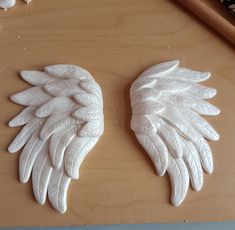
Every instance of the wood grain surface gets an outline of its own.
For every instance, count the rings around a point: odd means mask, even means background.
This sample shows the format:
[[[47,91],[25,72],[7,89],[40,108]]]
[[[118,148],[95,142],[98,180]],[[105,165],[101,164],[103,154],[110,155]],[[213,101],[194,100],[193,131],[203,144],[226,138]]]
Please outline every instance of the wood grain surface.
[[[6,11],[0,11],[0,156],[0,226],[68,226],[87,224],[106,224],[211,221],[235,220],[235,82],[234,47],[219,35],[174,1],[168,0],[33,0],[31,5],[25,5],[22,0],[18,0],[16,8]],[[79,65],[89,70],[102,87],[104,95],[105,111],[105,133],[96,147],[87,158],[81,169],[80,180],[72,182],[69,192],[68,205],[68,212],[64,215],[57,214],[48,203],[42,207],[33,198],[31,183],[21,184],[18,180],[18,162],[19,154],[7,154],[7,146],[20,129],[7,128],[7,122],[23,108],[8,101],[8,95],[30,87],[20,79],[18,72],[23,69],[34,69],[38,70],[46,65],[65,63]],[[221,140],[210,144],[214,154],[215,172],[212,176],[205,175],[204,186],[202,192],[194,192],[190,190],[183,205],[177,208],[169,204],[170,188],[168,176],[157,177],[150,159],[137,142],[129,127],[131,114],[129,98],[129,87],[138,74],[146,68],[156,63],[179,58],[183,67],[212,72],[212,78],[204,84],[218,88],[218,96],[210,101],[223,110],[221,115],[207,120],[220,132]]]

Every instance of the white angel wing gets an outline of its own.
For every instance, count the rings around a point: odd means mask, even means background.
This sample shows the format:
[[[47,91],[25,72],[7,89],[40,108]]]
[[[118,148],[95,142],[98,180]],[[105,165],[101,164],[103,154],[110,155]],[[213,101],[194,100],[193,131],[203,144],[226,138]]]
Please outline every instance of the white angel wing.
[[[59,212],[64,213],[67,207],[66,200],[68,187],[71,179],[79,179],[79,169],[84,159],[89,152],[95,145],[103,133],[104,126],[103,115],[103,101],[101,89],[88,72],[80,67],[71,65],[55,65],[46,67],[43,72],[39,71],[22,71],[21,76],[24,80],[34,86],[31,88],[11,96],[11,101],[27,107],[9,123],[9,127],[24,126],[8,148],[9,152],[13,153],[23,148],[19,162],[20,181],[26,184],[32,174],[33,189],[35,197],[40,204],[45,204],[47,192],[52,206]]]
[[[206,139],[215,141],[219,140],[219,135],[200,115],[214,116],[219,114],[220,110],[202,99],[210,99],[216,95],[216,90],[198,84],[198,82],[204,81],[208,79],[211,74],[185,69],[178,66],[180,61],[170,61],[152,67],[143,72],[132,85],[130,91],[132,111],[132,116],[131,127],[135,134],[139,142],[147,152],[152,160],[156,168],[157,174],[161,176],[168,172],[172,186],[172,194],[171,201],[173,205],[177,206],[181,204],[185,197],[187,192],[190,180],[194,190],[198,191],[202,188],[203,182],[203,172],[202,168],[208,173],[213,173],[213,163],[211,151]]]
[[[15,6],[16,2],[16,0],[0,0],[0,8],[5,9],[11,8],[11,7]],[[32,1],[30,0],[24,0],[25,3],[28,4]]]

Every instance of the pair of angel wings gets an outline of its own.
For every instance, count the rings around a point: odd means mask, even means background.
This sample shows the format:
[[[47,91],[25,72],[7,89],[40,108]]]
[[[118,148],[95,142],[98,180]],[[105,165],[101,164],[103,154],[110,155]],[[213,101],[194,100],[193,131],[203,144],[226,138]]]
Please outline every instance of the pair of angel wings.
[[[0,8],[5,9],[11,8],[12,7],[16,4],[16,0],[0,0]],[[32,1],[30,0],[24,0],[25,3],[28,4]]]
[[[20,181],[25,184],[32,177],[33,190],[36,199],[40,204],[44,204],[46,200],[47,194],[50,202],[57,211],[64,213],[67,208],[67,192],[70,180],[79,178],[79,169],[84,159],[89,152],[95,145],[103,133],[104,128],[103,113],[103,100],[101,88],[87,71],[77,66],[69,65],[56,65],[45,67],[43,71],[21,71],[21,77],[33,87],[10,97],[12,101],[26,107],[22,112],[9,122],[10,127],[24,126],[8,148],[9,152],[14,153],[23,148],[19,161],[19,167]]]
[[[179,67],[179,61],[170,61],[152,67],[143,72],[131,86],[130,92],[132,111],[131,129],[135,132],[136,137],[140,143],[149,155],[155,166],[158,175],[162,176],[167,172],[170,178],[172,187],[171,203],[176,206],[181,204],[187,193],[190,180],[194,190],[198,191],[201,190],[203,183],[203,169],[209,174],[213,172],[213,162],[211,150],[206,140],[210,140],[215,141],[219,140],[219,134],[200,115],[213,116],[217,115],[221,112],[218,108],[210,104],[204,100],[214,97],[217,94],[215,89],[203,86],[197,83],[207,80],[210,76],[210,73],[194,71]]]

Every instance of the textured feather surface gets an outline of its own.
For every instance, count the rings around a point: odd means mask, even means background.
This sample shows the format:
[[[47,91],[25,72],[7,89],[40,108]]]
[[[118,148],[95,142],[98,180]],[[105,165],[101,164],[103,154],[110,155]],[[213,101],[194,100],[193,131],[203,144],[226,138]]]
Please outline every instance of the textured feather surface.
[[[167,168],[168,162],[168,151],[166,146],[162,140],[157,134],[153,135],[150,135],[136,134],[137,139],[139,142],[147,152],[149,155],[155,166],[157,173],[159,176],[163,176],[165,173]]]
[[[9,122],[9,126],[11,127],[15,127],[24,125],[28,123],[32,118],[33,120],[35,109],[34,107],[28,107],[26,108],[19,114],[13,119]]]
[[[55,132],[52,136],[50,144],[50,154],[52,165],[56,168],[62,167],[63,159],[65,151],[69,144],[75,136],[77,132],[77,127],[75,126],[68,126],[61,131]]]
[[[176,130],[166,123],[164,124],[162,124],[158,130],[159,134],[161,135],[169,149],[175,158],[181,158],[182,156],[182,149],[181,140],[179,135],[177,131]]]
[[[28,106],[39,106],[44,103],[50,99],[52,98],[47,94],[39,87],[34,87],[29,89],[28,89],[24,91],[11,96],[10,99],[14,102],[21,105]]]
[[[188,169],[189,174],[191,181],[192,186],[195,191],[197,191],[201,190],[203,183],[203,173],[202,168],[199,157],[198,152],[194,145],[190,142],[184,139],[182,139],[183,143],[183,151],[184,153],[183,158]]]
[[[85,138],[75,137],[69,145],[66,151],[65,160],[65,168],[67,175],[71,177],[73,179],[78,179],[79,177],[79,169],[81,164],[90,150],[94,147],[97,142],[99,138]]]
[[[40,135],[41,139],[45,139],[49,138],[52,134],[56,132],[60,129],[62,129],[67,126],[70,125],[76,125],[76,120],[69,116],[64,114],[55,114],[48,118],[48,119],[45,123],[41,130]]]
[[[50,177],[52,172],[53,168],[50,162],[50,160],[47,153],[49,148],[49,142],[44,145],[36,159],[35,163],[33,166],[32,180],[33,186],[34,195],[39,204],[43,204],[45,203],[47,194]]]
[[[72,65],[51,65],[53,66],[48,66],[44,68],[45,72],[46,72],[50,75],[59,78],[75,78],[79,80],[89,80],[93,81],[93,79],[89,72],[86,70],[80,67]]]
[[[151,67],[146,70],[141,74],[140,74],[139,78],[151,78],[164,77],[164,76],[169,74],[173,72],[177,67],[179,65],[179,61],[177,59],[176,61],[172,61],[161,63],[157,65],[155,65]]]
[[[19,134],[18,134],[10,145],[8,149],[9,152],[12,153],[16,152],[22,148],[28,141],[34,132],[42,125],[44,121],[42,120],[36,119],[38,118],[34,118],[28,122],[22,129]]]
[[[60,81],[55,81],[51,83],[49,83],[44,86],[44,90],[49,94],[53,96],[67,97],[75,95],[83,91],[78,87],[78,81],[71,79],[72,80]]]
[[[42,85],[46,83],[52,82],[54,80],[45,73],[40,71],[21,71],[20,73],[23,80],[24,80],[30,84],[35,86]]]
[[[101,99],[96,96],[97,95],[91,95],[93,94],[82,92],[84,93],[80,93],[73,96],[73,97],[77,102],[79,104],[84,106],[95,105],[102,105],[102,102],[99,100]]]
[[[37,110],[35,114],[37,117],[41,118],[50,116],[50,115],[58,113],[59,110],[61,114],[72,110],[75,106],[74,102],[69,98],[65,97],[56,97],[54,98],[53,98],[44,104],[38,109]]]
[[[12,153],[17,151],[23,148],[19,160],[19,173],[21,182],[26,184],[32,175],[32,182],[35,199],[41,204],[45,203],[47,195],[51,204],[58,212],[63,213],[67,210],[67,192],[69,184],[72,178],[78,178],[79,173],[79,169],[86,156],[95,145],[103,133],[104,128],[103,113],[103,101],[101,88],[87,71],[79,67],[71,65],[56,65],[45,67],[43,71],[21,71],[21,77],[34,87],[19,93],[11,96],[11,100],[19,104],[27,106],[22,112],[9,122],[9,127],[24,126],[10,145],[8,150]]]
[[[175,69],[168,75],[165,77],[170,78],[180,80],[192,82],[201,82],[209,79],[209,78],[211,74],[208,72],[203,72],[195,71],[180,67],[179,67]]]
[[[172,188],[171,201],[174,206],[179,206],[183,201],[184,200],[188,190],[189,182],[189,176],[187,168],[183,160],[181,159],[175,159],[169,155],[169,162],[167,170],[168,173],[171,181]]]
[[[158,175],[162,176],[166,172],[168,173],[171,181],[172,189],[171,201],[173,205],[178,206],[183,202],[187,193],[190,179],[192,186],[195,191],[201,190],[203,183],[203,169],[208,173],[213,173],[213,160],[212,153],[206,139],[214,141],[219,140],[219,135],[207,121],[200,116],[205,115],[214,116],[220,113],[220,109],[203,100],[214,97],[216,93],[215,89],[197,84],[210,78],[210,73],[191,70],[179,67],[179,61],[172,61],[153,66],[142,73],[133,83],[131,87],[130,92],[132,111],[131,128],[134,132],[139,142],[150,156],[155,166]]]
[[[53,207],[62,214],[66,212],[67,208],[67,193],[71,178],[67,176],[64,172],[63,168],[59,169],[54,169],[52,172],[49,183],[48,192],[48,197]]]
[[[20,156],[19,163],[20,179],[22,183],[25,183],[29,180],[33,165],[34,165],[34,162],[37,156],[43,147],[45,141],[39,139],[38,137],[38,133],[37,132],[33,135],[32,135],[30,139],[25,146]]]
[[[220,110],[216,107],[210,104],[209,103],[195,98],[189,97],[185,95],[176,95],[172,94],[174,95],[166,95],[164,98],[165,102],[171,105],[180,107],[185,108],[189,108],[201,115],[206,115],[210,116],[217,115],[220,113]]]

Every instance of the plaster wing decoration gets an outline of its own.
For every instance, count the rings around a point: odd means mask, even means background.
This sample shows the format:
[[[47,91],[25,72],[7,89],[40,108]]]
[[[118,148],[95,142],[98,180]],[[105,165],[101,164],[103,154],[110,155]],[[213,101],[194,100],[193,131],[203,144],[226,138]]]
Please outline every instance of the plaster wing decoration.
[[[131,129],[135,132],[136,137],[148,154],[152,160],[156,169],[158,175],[163,176],[166,172],[169,175],[172,187],[171,202],[174,206],[179,206],[185,198],[190,182],[195,191],[201,190],[203,183],[203,169],[210,174],[213,172],[213,164],[212,153],[206,140],[219,141],[219,134],[200,115],[215,116],[221,113],[219,109],[203,100],[216,96],[216,89],[207,87],[197,84],[210,78],[210,73],[194,71],[179,67],[179,61],[170,61],[152,67],[143,72],[131,86],[130,92],[132,111]]]
[[[14,153],[22,149],[19,161],[19,171],[20,181],[24,183],[28,182],[31,175],[34,195],[39,204],[44,204],[48,193],[48,197],[50,202],[55,209],[61,213],[65,212],[67,208],[67,192],[71,179],[79,179],[79,169],[83,161],[91,149],[95,146],[103,132],[104,128],[103,113],[103,101],[101,88],[87,71],[77,66],[69,65],[56,65],[45,67],[43,72],[39,71],[22,71],[21,76],[25,81],[34,86],[31,88],[11,96],[10,99],[16,103],[27,107],[9,123],[10,127],[24,126],[8,148],[9,153]]]
[[[14,6],[15,6],[16,2],[16,0],[0,0],[0,8],[5,9],[5,10]],[[30,0],[24,0],[25,3],[28,4],[32,1]]]

